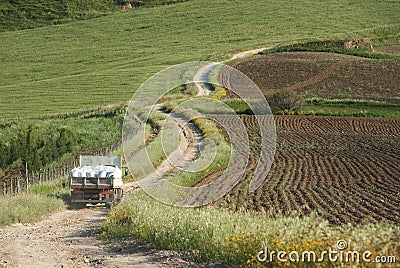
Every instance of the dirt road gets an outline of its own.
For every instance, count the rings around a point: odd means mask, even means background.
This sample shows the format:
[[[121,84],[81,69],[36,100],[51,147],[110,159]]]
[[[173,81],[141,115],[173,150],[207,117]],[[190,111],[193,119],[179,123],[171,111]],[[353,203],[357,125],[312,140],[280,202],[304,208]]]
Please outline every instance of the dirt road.
[[[197,96],[202,96],[209,95],[211,92],[211,87],[207,83],[199,82],[200,81],[207,81],[208,79],[209,74],[223,62],[210,62],[198,70],[194,77],[195,85],[198,90],[198,92]],[[271,47],[267,48],[262,48],[244,51],[233,54],[231,58],[227,61],[243,58],[248,56],[257,54],[271,48]]]
[[[102,240],[95,236],[100,232],[101,223],[106,219],[109,210],[104,207],[91,207],[79,210],[65,210],[54,214],[46,220],[33,224],[16,224],[0,229],[0,267],[78,267],[183,267],[194,266],[185,256],[177,252],[170,251],[156,250],[149,245],[132,239],[110,242]],[[180,145],[177,150],[184,151],[185,162],[197,156],[196,149],[201,139],[199,131],[193,126],[184,123],[181,118],[176,118],[176,123],[184,126],[181,134]],[[217,64],[213,63],[200,69],[196,75],[196,80],[204,79]],[[164,173],[172,167],[167,160],[159,166],[159,172]],[[199,96],[210,94],[209,89],[199,82]],[[124,186],[124,193],[134,192],[134,184],[128,184]],[[241,56],[257,52],[258,50],[240,54]]]
[[[128,240],[109,242],[96,238],[96,234],[100,232],[101,223],[106,219],[109,210],[104,207],[91,207],[79,210],[66,210],[54,214],[48,219],[35,224],[23,225],[18,223],[0,230],[0,267],[132,267],[185,267],[194,265],[183,258],[179,252],[154,250],[151,246],[132,239]],[[192,124],[186,124],[182,118],[171,116],[174,122],[181,128],[179,146],[157,169],[157,173],[161,175],[174,168],[170,160],[183,166],[197,155],[199,143],[202,137],[200,131]],[[136,190],[135,183],[124,184],[125,197],[131,194]]]
[[[156,251],[146,244],[133,240],[126,240],[121,243],[112,243],[96,238],[96,234],[100,231],[100,223],[106,218],[108,211],[104,206],[79,210],[67,210],[54,214],[48,219],[36,224],[28,225],[16,224],[0,230],[0,267],[116,267],[186,267],[190,264],[181,257],[178,253],[170,251]]]
[[[48,219],[35,224],[26,225],[18,224],[0,229],[0,267],[131,267],[185,267],[192,265],[177,252],[153,250],[150,246],[131,239],[129,240],[109,242],[96,238],[96,234],[100,232],[101,223],[106,219],[109,210],[104,207],[91,207],[79,210],[66,210],[54,214]],[[196,157],[198,145],[201,135],[194,125],[186,124],[182,118],[172,117],[173,121],[181,128],[179,147],[168,157],[183,165]],[[175,167],[166,159],[157,169],[158,174],[163,174]],[[125,196],[132,195],[136,188],[135,182],[123,185]]]

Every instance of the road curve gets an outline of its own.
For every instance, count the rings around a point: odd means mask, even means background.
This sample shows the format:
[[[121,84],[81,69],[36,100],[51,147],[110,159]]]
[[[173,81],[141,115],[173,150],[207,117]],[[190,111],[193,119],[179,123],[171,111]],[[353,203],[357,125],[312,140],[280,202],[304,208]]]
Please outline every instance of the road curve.
[[[194,79],[195,85],[198,90],[197,96],[203,96],[208,95],[210,94],[212,89],[211,89],[210,85],[204,82],[209,80],[208,77],[211,72],[219,65],[224,62],[211,62],[201,67],[194,76]],[[266,50],[270,48],[263,47],[265,48],[261,48],[250,50],[244,51],[233,54],[231,58],[226,61],[228,61],[238,59],[252,55],[254,55]]]
[[[34,224],[15,224],[0,229],[0,267],[19,267],[23,268],[36,267],[71,267],[75,268],[82,267],[182,267],[195,266],[180,254],[172,251],[154,250],[150,245],[131,239],[118,243],[107,242],[96,238],[95,234],[99,232],[101,223],[107,218],[108,210],[103,207],[94,207],[78,210],[66,210],[55,213],[47,219]],[[184,155],[187,161],[197,156],[198,145],[202,138],[199,130],[194,125],[184,124],[183,118],[174,118],[175,122],[182,127],[179,150],[185,152]],[[219,63],[211,63],[199,69],[194,77],[194,81],[206,81],[209,74]],[[210,88],[201,82],[197,82],[198,96],[205,96],[211,93]],[[235,59],[260,52],[265,49],[256,49],[235,54],[231,59]],[[162,174],[173,168],[167,159],[157,168]],[[135,183],[124,184],[124,193],[134,192]]]

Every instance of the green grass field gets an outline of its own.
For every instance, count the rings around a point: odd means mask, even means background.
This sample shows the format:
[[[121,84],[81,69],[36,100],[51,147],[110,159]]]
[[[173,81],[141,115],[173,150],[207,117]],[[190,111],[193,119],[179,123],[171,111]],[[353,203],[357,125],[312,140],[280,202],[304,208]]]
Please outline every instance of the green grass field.
[[[33,0],[29,1],[19,0],[3,0],[0,4],[0,31],[18,30],[25,29],[30,29],[45,26],[66,23],[76,20],[84,20],[121,12],[121,7],[126,1],[122,0],[110,1],[88,0]],[[171,4],[187,0],[142,0],[139,7],[152,7],[158,5]]]
[[[371,0],[366,1],[350,2],[346,0],[326,1],[322,4],[316,4],[312,1],[304,1],[301,5],[296,1],[276,1],[261,2],[256,0],[231,2],[226,0],[218,0],[210,2],[195,0],[181,3],[133,10],[126,12],[83,21],[79,21],[61,25],[18,31],[0,33],[0,54],[1,70],[0,74],[1,110],[0,118],[18,118],[35,117],[45,114],[64,113],[129,100],[139,85],[156,72],[170,65],[193,60],[218,60],[228,58],[230,52],[256,47],[289,43],[296,40],[306,40],[320,38],[343,38],[357,36],[379,36],[399,31],[399,22],[400,3],[389,1],[376,2]]]
[[[120,10],[119,6],[111,1],[96,1],[92,0],[88,1],[76,0],[49,0],[45,1],[37,0],[30,1],[16,0],[3,0],[0,4],[0,12],[3,16],[0,16],[0,31],[27,29],[43,26],[68,22],[81,19],[86,19],[108,14]]]

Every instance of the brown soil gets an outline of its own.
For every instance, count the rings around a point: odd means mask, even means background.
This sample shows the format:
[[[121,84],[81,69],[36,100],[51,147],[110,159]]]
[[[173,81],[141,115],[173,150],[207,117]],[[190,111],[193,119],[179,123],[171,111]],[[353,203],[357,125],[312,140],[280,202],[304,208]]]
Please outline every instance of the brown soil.
[[[249,131],[249,135],[252,142],[252,152],[246,173],[246,177],[235,188],[228,199],[224,199],[217,202],[234,209],[262,210],[273,215],[297,213],[305,215],[315,211],[333,223],[357,223],[365,221],[379,221],[383,220],[398,223],[400,218],[400,186],[398,182],[400,161],[400,119],[370,119],[335,117],[280,116],[276,116],[277,136],[277,150],[274,163],[265,181],[257,191],[249,195],[247,186],[257,162],[257,147],[260,143],[258,133]],[[244,116],[243,120],[249,129],[258,128],[254,116]]]
[[[387,46],[379,47],[375,48],[375,51],[389,53],[393,53],[400,54],[400,45],[393,45],[391,46]]]
[[[232,66],[247,75],[266,93],[289,88],[297,91],[307,98],[316,97],[332,99],[357,99],[381,101],[392,103],[400,103],[400,65],[400,61],[396,60],[374,60],[351,56],[330,53],[316,52],[292,52],[267,55],[261,55],[235,62]]]

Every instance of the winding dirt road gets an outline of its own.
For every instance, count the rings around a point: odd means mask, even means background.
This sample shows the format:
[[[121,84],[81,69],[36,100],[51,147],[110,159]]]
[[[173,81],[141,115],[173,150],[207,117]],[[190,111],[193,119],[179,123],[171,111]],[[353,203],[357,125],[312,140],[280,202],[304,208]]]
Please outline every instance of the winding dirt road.
[[[90,207],[80,210],[65,210],[54,214],[48,219],[35,224],[24,225],[20,224],[15,224],[0,230],[0,267],[132,267],[185,267],[193,265],[176,252],[154,250],[150,246],[131,239],[123,241],[111,243],[96,238],[96,233],[100,233],[100,225],[106,218],[109,210],[104,207]],[[180,139],[178,148],[168,156],[169,160],[164,160],[157,169],[157,175],[162,175],[174,168],[169,159],[183,166],[195,158],[198,152],[198,144],[202,138],[200,132],[194,124],[185,124],[183,118],[173,117],[173,121],[180,127]],[[133,193],[137,187],[135,183],[124,184],[125,197]],[[149,177],[155,175],[150,173]]]
[[[96,234],[100,232],[100,225],[106,218],[109,210],[104,207],[89,207],[81,210],[66,210],[53,214],[49,219],[33,224],[15,224],[0,230],[0,267],[132,267],[185,267],[194,265],[177,252],[155,250],[149,245],[131,239],[112,243],[96,238]],[[157,169],[157,174],[161,176],[174,168],[170,161],[183,167],[197,156],[200,142],[202,138],[201,133],[193,123],[186,124],[184,119],[177,117],[172,117],[172,121],[181,128],[179,145]],[[137,187],[135,183],[124,184],[125,197],[133,193]],[[203,91],[197,95],[207,95],[209,91]],[[162,107],[154,107],[155,110],[161,110]],[[150,173],[149,177],[155,175]]]
[[[0,229],[0,267],[82,267],[182,267],[195,266],[188,258],[178,252],[157,250],[153,249],[150,245],[131,239],[120,241],[108,242],[97,238],[96,234],[100,232],[100,225],[106,218],[109,210],[104,207],[91,207],[79,210],[66,210],[53,214],[46,220],[33,224],[16,224]],[[185,158],[185,162],[196,157],[199,142],[201,138],[198,130],[193,126],[186,124],[182,128],[179,150]],[[218,63],[213,63],[200,69],[195,77],[198,81],[204,79]],[[173,167],[166,159],[157,170],[163,174]],[[199,92],[197,96],[208,95],[211,91],[202,83],[198,83]],[[256,53],[262,50],[258,49],[239,53],[232,57],[236,58]],[[128,194],[134,192],[135,184],[131,183],[124,185],[124,192]],[[183,124],[182,119],[176,118],[176,124]]]

